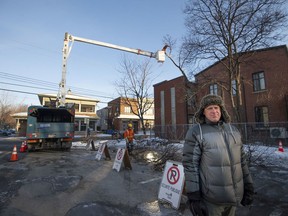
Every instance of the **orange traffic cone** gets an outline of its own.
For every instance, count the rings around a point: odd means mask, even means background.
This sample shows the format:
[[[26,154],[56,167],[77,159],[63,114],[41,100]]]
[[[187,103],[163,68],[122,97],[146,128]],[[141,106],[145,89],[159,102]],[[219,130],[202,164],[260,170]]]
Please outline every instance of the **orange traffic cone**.
[[[26,150],[24,142],[22,142],[20,150],[21,153],[25,152]]]
[[[279,145],[278,150],[280,152],[284,152],[284,149],[281,141],[279,141]]]
[[[15,144],[13,150],[13,151],[11,155],[10,161],[17,161],[18,159],[17,148]]]

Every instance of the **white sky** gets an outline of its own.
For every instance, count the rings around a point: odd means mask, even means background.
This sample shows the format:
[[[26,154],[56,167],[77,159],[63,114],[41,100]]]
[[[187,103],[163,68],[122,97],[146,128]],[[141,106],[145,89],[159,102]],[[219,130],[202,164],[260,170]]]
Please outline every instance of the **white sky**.
[[[147,0],[143,1],[137,0],[108,0],[104,1],[96,0],[85,0],[81,1],[71,0],[48,0],[44,1],[34,0],[0,0],[0,76],[0,88],[20,91],[42,93],[51,93],[51,90],[38,89],[25,87],[23,85],[31,86],[26,80],[16,81],[10,78],[11,73],[14,78],[18,76],[55,83],[59,83],[61,79],[62,67],[62,50],[65,31],[74,36],[110,43],[121,46],[155,52],[163,47],[163,37],[168,34],[180,40],[185,33],[183,9],[186,1],[176,0]],[[121,76],[118,71],[124,52],[83,43],[75,42],[68,60],[67,86],[88,89],[96,96],[92,96],[103,102],[107,102],[118,96],[115,90],[114,82]],[[162,64],[157,64],[155,59],[151,59],[154,65],[153,72],[156,78],[153,84],[172,79],[181,75],[169,60]],[[29,104],[39,104],[37,96],[28,94],[7,92],[15,103],[20,101]],[[125,55],[136,60],[146,57],[126,53]],[[107,104],[99,103],[101,108]],[[0,90],[0,95],[5,91]]]

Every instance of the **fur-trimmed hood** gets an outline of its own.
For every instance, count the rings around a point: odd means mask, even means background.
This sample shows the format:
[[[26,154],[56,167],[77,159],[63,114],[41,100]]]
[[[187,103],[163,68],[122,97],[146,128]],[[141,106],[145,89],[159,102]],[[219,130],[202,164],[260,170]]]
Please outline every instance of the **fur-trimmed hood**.
[[[203,113],[205,108],[210,105],[217,105],[220,107],[221,111],[221,116],[220,120],[221,120],[226,123],[228,123],[232,120],[231,119],[226,109],[223,101],[221,97],[217,95],[213,95],[209,94],[209,95],[204,96],[201,101],[200,106],[198,110],[195,114],[195,120],[199,123],[201,124],[205,122],[205,117]]]

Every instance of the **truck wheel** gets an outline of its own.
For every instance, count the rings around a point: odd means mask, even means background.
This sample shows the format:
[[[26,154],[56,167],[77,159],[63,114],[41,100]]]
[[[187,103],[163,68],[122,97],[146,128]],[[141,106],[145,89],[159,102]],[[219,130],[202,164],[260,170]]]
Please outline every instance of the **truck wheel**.
[[[35,147],[31,145],[28,145],[28,147],[27,151],[30,152],[35,152]]]

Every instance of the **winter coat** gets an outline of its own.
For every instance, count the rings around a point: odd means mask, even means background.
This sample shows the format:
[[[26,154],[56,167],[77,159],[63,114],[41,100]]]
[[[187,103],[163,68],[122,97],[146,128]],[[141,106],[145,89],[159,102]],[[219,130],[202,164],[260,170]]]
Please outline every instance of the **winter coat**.
[[[244,183],[253,183],[248,168],[246,161],[240,134],[236,127],[235,127],[221,121],[220,123],[207,123],[195,125],[187,131],[183,152],[183,162],[186,185],[186,192],[189,193],[200,191],[202,198],[212,203],[217,204],[239,205],[243,196],[244,188]]]

